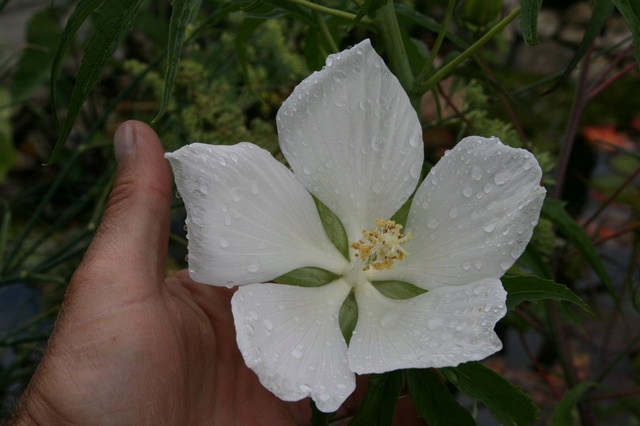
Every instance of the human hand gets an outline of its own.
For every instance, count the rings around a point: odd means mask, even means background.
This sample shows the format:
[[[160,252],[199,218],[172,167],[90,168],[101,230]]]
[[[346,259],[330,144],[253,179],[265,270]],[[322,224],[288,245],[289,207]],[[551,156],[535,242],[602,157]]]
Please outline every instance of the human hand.
[[[292,403],[283,402],[261,386],[255,374],[246,367],[237,347],[230,305],[233,290],[195,284],[184,270],[165,281],[164,270],[169,230],[171,190],[171,177],[161,144],[152,129],[140,122],[127,122],[120,126],[115,135],[115,149],[119,164],[111,196],[97,233],[69,286],[59,318],[41,363],[20,402],[14,420],[16,424],[225,424],[305,424],[309,418],[308,402]]]

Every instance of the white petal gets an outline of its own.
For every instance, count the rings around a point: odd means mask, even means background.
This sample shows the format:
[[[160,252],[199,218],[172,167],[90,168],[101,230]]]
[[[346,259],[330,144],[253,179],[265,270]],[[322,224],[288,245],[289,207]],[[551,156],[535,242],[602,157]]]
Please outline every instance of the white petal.
[[[502,344],[493,330],[495,323],[506,314],[505,301],[507,296],[498,279],[487,279],[463,286],[438,288],[411,299],[398,300],[388,299],[372,288],[355,294],[358,307],[358,320],[348,351],[349,367],[358,374],[377,373],[405,368],[420,368],[454,366],[467,361],[483,359],[501,349]]]
[[[166,155],[173,168],[178,189],[186,204],[189,245],[189,267],[191,277],[198,282],[217,285],[238,285],[268,281],[299,267],[313,266],[337,272],[343,268],[346,261],[329,240],[324,231],[314,202],[309,194],[295,179],[290,171],[264,150],[250,143],[242,143],[232,146],[215,146],[196,143]]]
[[[352,48],[327,58],[325,67],[300,83],[278,111],[277,120],[281,148],[298,179],[313,194],[332,210],[342,221],[350,241],[362,238],[361,229],[374,227],[376,218],[389,219],[414,191],[418,181],[423,161],[422,131],[418,118],[400,84],[371,46],[368,39]]]
[[[407,222],[407,231],[412,232],[413,237],[405,246],[410,255],[401,262],[397,262],[393,270],[376,275],[376,279],[399,279],[430,290],[443,285],[460,285],[486,278],[500,278],[523,252],[539,219],[539,214],[546,191],[539,184],[542,172],[534,156],[526,150],[507,147],[496,138],[467,137],[437,163],[416,193]]]
[[[296,401],[310,395],[320,410],[326,412],[336,411],[355,388],[355,376],[349,369],[347,359],[347,346],[340,330],[338,316],[341,307],[351,288],[341,279],[325,286],[309,288],[275,284],[258,284],[241,287],[233,296],[232,305],[238,345],[248,367],[252,369],[266,388],[285,401]]]

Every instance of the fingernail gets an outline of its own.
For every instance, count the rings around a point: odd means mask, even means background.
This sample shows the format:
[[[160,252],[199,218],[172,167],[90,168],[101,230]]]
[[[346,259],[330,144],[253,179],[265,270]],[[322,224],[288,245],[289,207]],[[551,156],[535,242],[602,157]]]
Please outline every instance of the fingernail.
[[[132,123],[125,122],[118,127],[114,135],[114,149],[116,161],[119,163],[134,150],[134,134],[133,127]]]

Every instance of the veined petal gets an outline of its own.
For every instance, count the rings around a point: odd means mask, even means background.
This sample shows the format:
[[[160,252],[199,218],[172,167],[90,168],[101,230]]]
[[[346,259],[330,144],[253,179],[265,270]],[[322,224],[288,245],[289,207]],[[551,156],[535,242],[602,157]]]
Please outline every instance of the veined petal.
[[[377,274],[374,279],[396,279],[409,282],[426,289],[431,289],[445,285],[462,285],[485,278],[499,278],[510,268],[526,248],[538,219],[546,190],[539,185],[542,173],[534,156],[526,150],[507,147],[496,138],[466,137],[437,163],[416,193],[408,218],[406,230],[414,236],[405,246],[410,255],[395,265],[393,270]]]
[[[388,299],[372,288],[355,292],[358,306],[358,321],[349,345],[348,356],[350,369],[358,374],[377,373],[404,368],[420,368],[454,366],[467,361],[483,359],[501,349],[502,344],[493,330],[495,323],[506,314],[505,304],[506,293],[498,279],[486,279],[464,286],[451,286],[437,288],[414,298],[403,300]]]
[[[173,167],[177,187],[186,205],[189,246],[189,267],[191,278],[201,283],[219,285],[238,285],[269,281],[296,268],[313,266],[338,273],[347,262],[331,243],[325,233],[312,198],[287,168],[276,160],[266,151],[250,143],[242,143],[232,146],[217,146],[194,143],[166,156]]]
[[[258,284],[241,287],[233,296],[232,305],[238,345],[248,367],[255,372],[264,386],[284,401],[296,401],[310,395],[320,410],[326,412],[336,411],[355,388],[355,376],[349,369],[347,359],[347,346],[340,329],[338,317],[341,306],[351,289],[344,281],[338,280],[325,286],[308,288],[278,284]]]
[[[350,241],[357,241],[361,236],[361,230],[373,227],[377,218],[390,218],[413,193],[419,178],[423,160],[422,130],[417,116],[400,84],[371,46],[368,39],[352,48],[327,58],[325,67],[300,83],[278,111],[277,120],[281,148],[298,179],[306,188],[335,213],[342,222]]]

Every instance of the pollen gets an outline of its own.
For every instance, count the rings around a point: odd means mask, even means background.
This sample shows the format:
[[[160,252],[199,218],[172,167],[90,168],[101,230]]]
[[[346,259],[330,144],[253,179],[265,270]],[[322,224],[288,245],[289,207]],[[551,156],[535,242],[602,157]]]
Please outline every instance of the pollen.
[[[392,269],[395,261],[400,261],[410,254],[402,247],[412,236],[411,232],[405,235],[401,233],[403,226],[391,220],[376,219],[376,228],[369,230],[361,230],[364,238],[356,242],[352,243],[351,247],[356,250],[355,256],[361,259],[364,263],[363,272],[372,268],[377,270]]]

